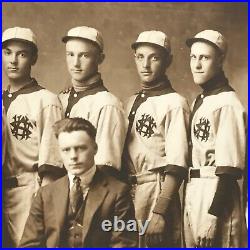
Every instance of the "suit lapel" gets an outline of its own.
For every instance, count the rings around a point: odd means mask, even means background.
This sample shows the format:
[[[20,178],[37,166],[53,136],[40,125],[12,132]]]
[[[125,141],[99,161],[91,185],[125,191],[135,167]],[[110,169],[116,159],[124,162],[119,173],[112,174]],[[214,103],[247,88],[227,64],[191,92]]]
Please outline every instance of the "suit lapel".
[[[93,217],[98,209],[102,203],[108,192],[107,188],[105,187],[107,183],[106,182],[103,177],[100,171],[97,170],[92,183],[89,190],[87,198],[86,203],[83,220],[83,225],[84,229],[83,234],[83,242],[85,242],[86,237],[90,227]]]
[[[53,191],[53,204],[54,214],[56,218],[56,222],[57,224],[55,225],[58,230],[58,237],[57,242],[59,246],[61,232],[64,227],[65,218],[67,215],[68,210],[69,190],[69,184],[68,175],[67,175],[65,176],[59,180]]]

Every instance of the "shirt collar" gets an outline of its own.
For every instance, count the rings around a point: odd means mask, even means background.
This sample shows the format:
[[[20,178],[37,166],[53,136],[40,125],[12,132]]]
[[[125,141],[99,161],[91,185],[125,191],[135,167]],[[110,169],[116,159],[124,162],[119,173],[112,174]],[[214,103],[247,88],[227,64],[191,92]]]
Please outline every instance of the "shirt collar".
[[[94,167],[91,167],[88,171],[83,174],[79,176],[81,180],[81,185],[83,188],[87,188],[89,187],[96,172],[96,165],[92,166]],[[75,176],[68,172],[68,176],[70,184],[70,189],[72,188],[73,184],[73,179]]]
[[[14,92],[10,92],[10,87],[12,86],[8,85],[7,88],[8,93],[15,94],[20,93],[18,92],[22,92],[31,88],[38,85],[37,80],[36,82],[35,78],[31,78],[31,80],[21,88],[18,90]]]
[[[73,84],[74,89],[77,93],[78,92],[84,91],[93,87],[93,85],[96,85],[96,83],[102,82],[101,75],[100,73],[97,73],[95,74],[88,79],[82,83],[82,86],[76,86]]]
[[[158,82],[154,84],[154,87],[146,88],[144,88],[139,92],[136,94],[144,94],[148,97],[164,95],[165,94],[174,93],[175,91],[172,87],[171,83],[165,74]]]
[[[203,96],[217,95],[218,94],[222,92],[225,92],[234,91],[234,90],[229,84],[228,80],[225,76],[223,71],[222,71],[218,73],[218,74],[201,86],[203,90]]]

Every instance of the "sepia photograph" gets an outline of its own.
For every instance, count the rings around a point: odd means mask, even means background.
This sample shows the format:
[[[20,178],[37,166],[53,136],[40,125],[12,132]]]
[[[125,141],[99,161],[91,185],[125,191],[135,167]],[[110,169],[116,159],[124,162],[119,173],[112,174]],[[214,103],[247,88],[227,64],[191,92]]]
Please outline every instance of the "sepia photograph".
[[[247,155],[248,133],[248,2],[24,2],[4,2],[2,6],[2,227],[2,248],[9,248],[224,248],[244,248],[248,246],[248,159]]]

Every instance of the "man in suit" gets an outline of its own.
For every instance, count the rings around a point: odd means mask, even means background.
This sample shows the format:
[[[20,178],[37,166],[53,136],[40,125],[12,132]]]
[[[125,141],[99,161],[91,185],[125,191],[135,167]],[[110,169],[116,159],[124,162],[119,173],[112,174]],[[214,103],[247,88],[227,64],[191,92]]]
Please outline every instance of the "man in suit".
[[[20,247],[137,247],[136,231],[110,229],[106,231],[103,227],[103,223],[108,220],[112,223],[115,219],[121,220],[126,223],[132,220],[135,221],[133,204],[129,193],[129,189],[127,185],[106,174],[95,165],[94,157],[97,152],[97,145],[95,141],[96,133],[95,127],[88,121],[82,118],[67,118],[56,123],[54,127],[64,165],[67,170],[68,174],[50,185],[41,188],[34,200],[25,228]]]

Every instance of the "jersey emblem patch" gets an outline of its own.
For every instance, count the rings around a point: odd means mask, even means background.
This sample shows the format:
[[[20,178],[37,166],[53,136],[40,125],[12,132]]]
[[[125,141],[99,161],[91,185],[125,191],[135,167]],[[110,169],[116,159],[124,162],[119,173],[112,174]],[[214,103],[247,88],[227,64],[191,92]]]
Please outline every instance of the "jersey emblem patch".
[[[30,121],[27,116],[17,115],[16,115],[11,119],[14,120],[10,123],[11,127],[11,131],[13,136],[17,138],[15,139],[21,140],[25,139],[26,140],[30,138],[30,136],[32,133],[31,129],[33,128],[33,124]]]
[[[210,122],[209,120],[203,117],[201,117],[198,124],[197,122],[194,126],[194,130],[193,128],[194,135],[198,140],[206,142],[209,138],[210,134],[210,126],[211,128]]]
[[[137,120],[136,125],[136,130],[141,136],[149,138],[154,134],[154,128],[156,128],[156,122],[155,122],[153,117],[147,114],[143,114],[139,120]]]

